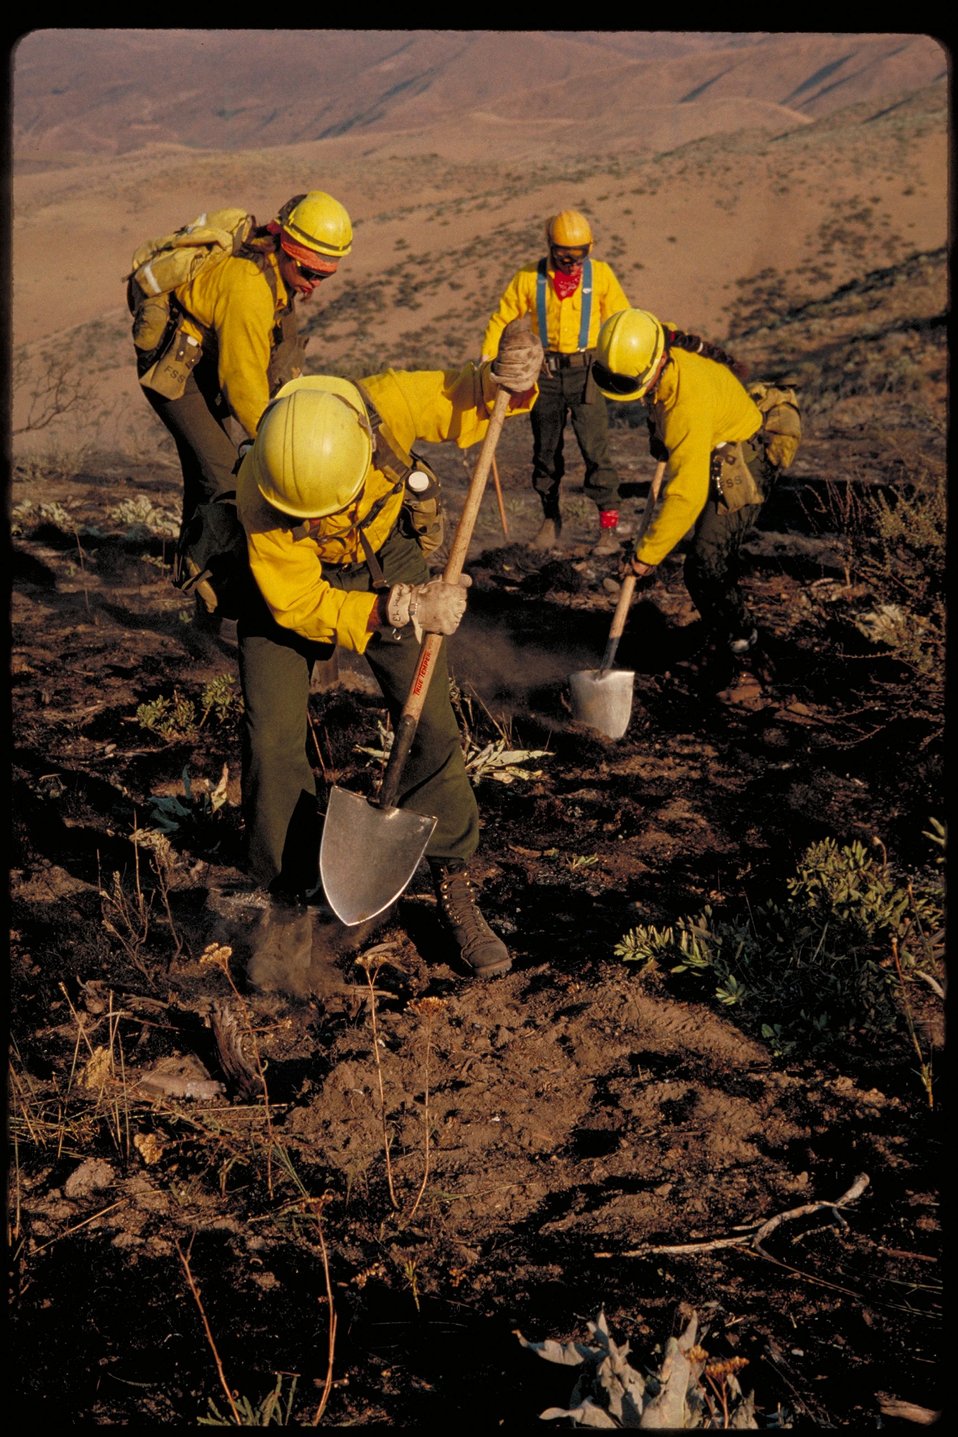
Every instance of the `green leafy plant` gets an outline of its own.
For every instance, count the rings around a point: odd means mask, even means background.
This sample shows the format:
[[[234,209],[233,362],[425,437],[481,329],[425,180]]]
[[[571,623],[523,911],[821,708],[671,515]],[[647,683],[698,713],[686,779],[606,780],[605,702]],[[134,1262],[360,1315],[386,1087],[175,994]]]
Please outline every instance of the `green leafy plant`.
[[[475,707],[472,698],[463,696],[453,684],[451,688],[451,697],[460,722],[464,760],[467,772],[474,783],[487,778],[507,785],[517,781],[534,781],[542,776],[542,769],[529,769],[523,766],[536,759],[550,756],[546,749],[523,749],[514,746],[509,726],[494,719],[484,710],[486,722],[492,724],[498,736],[485,742],[478,734],[474,719]],[[394,733],[377,719],[379,747],[356,745],[357,750],[385,764],[391,750]]]
[[[466,768],[474,783],[486,777],[507,784],[517,781],[530,781],[541,777],[541,769],[528,769],[523,766],[533,760],[548,756],[548,750],[519,748],[516,744],[510,723],[493,715],[474,691],[466,692],[453,681],[450,686],[450,697],[460,723]]]
[[[175,689],[171,698],[162,695],[137,707],[136,714],[137,720],[143,728],[170,742],[194,738],[198,727],[196,708],[192,701]]]
[[[243,710],[243,701],[241,696],[236,690],[236,681],[234,675],[225,673],[209,681],[201,690],[200,701],[202,712],[200,728],[211,715],[217,723],[223,724],[239,715]]]
[[[25,502],[13,506],[11,527],[14,534],[21,534],[45,526],[49,526],[71,534],[75,532],[77,525],[77,519],[70,507],[55,501],[41,504]]]
[[[662,967],[698,982],[709,982],[714,996],[723,1006],[740,1010],[744,1022],[762,1035],[777,1054],[786,1055],[798,1046],[815,1047],[856,1032],[873,1039],[898,1029],[907,1010],[907,985],[919,975],[931,974],[940,961],[943,902],[940,873],[918,883],[895,873],[876,839],[877,859],[858,841],[840,847],[832,838],[810,846],[786,886],[787,902],[770,901],[741,915],[718,916],[708,904],[697,917],[683,916],[667,927],[639,926],[626,933],[615,947],[615,956],[645,968]],[[940,824],[934,830],[936,841],[945,842]]]
[[[169,742],[193,740],[211,717],[217,724],[224,725],[239,715],[243,708],[242,696],[236,692],[234,676],[224,673],[206,683],[200,693],[198,710],[196,702],[175,688],[171,697],[161,695],[137,707],[136,716],[141,726]]]

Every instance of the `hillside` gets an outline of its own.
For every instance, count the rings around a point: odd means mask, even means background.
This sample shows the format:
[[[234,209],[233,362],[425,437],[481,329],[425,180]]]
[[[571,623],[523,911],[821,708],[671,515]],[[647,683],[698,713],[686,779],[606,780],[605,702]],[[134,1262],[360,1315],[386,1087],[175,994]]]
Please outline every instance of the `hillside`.
[[[582,119],[559,139],[527,110],[520,129],[504,115],[514,98],[466,126],[429,122],[407,132],[383,125],[331,139],[247,150],[191,149],[175,142],[77,158],[31,171],[21,138],[14,178],[14,274],[15,432],[30,424],[31,405],[63,353],[82,356],[84,396],[64,421],[27,429],[18,439],[18,451],[114,446],[132,452],[156,437],[132,376],[122,278],[135,245],[213,204],[242,204],[263,218],[289,194],[310,185],[328,188],[349,207],[357,230],[353,253],[307,315],[314,337],[308,364],[354,374],[387,363],[410,366],[460,361],[474,353],[495,300],[514,269],[540,251],[543,219],[563,205],[581,206],[594,219],[599,254],[612,262],[631,300],[716,338],[734,331],[738,314],[768,295],[776,306],[806,304],[863,273],[946,243],[948,114],[946,84],[917,65],[918,87],[902,97],[897,68],[913,45],[883,63],[891,69],[880,105],[874,96],[820,117],[771,115],[748,75],[770,72],[768,45],[799,61],[778,35],[749,45],[736,36],[741,94],[722,97],[719,81],[706,84],[715,56],[695,49],[661,63],[687,67],[674,93],[691,94],[693,66],[705,91],[697,100],[663,103],[657,122],[661,151],[591,142],[602,122]],[[52,287],[34,235],[65,230],[71,237],[71,255]],[[813,45],[812,55],[771,93],[792,94],[822,63]],[[616,134],[649,134],[647,123],[624,115]],[[607,55],[610,47],[574,45],[573,54]],[[37,145],[54,132],[36,120],[31,131]],[[617,95],[647,93],[637,81]]]
[[[943,47],[926,35],[491,30],[80,30],[67,28],[32,32],[20,41],[15,58],[14,144],[20,166],[96,154],[123,154],[159,143],[231,151],[279,147],[354,134],[366,139],[445,127],[462,139],[476,116],[496,116],[524,133],[547,124],[564,139],[580,125],[602,119],[607,131],[603,148],[661,150],[675,112],[696,113],[704,103],[752,100],[791,116],[817,117],[860,101],[881,102],[946,77]]]

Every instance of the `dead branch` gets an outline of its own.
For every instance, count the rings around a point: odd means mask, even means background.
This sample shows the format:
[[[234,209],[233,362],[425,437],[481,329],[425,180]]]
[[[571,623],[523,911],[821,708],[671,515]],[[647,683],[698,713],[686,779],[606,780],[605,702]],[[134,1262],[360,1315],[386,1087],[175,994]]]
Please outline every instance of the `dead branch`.
[[[846,1192],[835,1201],[819,1201],[788,1210],[742,1231],[740,1235],[682,1244],[648,1245],[619,1253],[597,1252],[593,1254],[596,1258],[632,1257],[654,1254],[674,1255],[717,1250],[723,1248],[749,1246],[763,1256],[771,1257],[760,1244],[783,1223],[821,1211],[828,1211],[843,1227],[848,1225],[838,1210],[860,1197],[870,1180],[867,1174],[860,1174]]]
[[[90,383],[77,371],[70,368],[62,359],[45,367],[42,377],[35,381],[25,421],[10,430],[12,436],[44,430],[56,420],[86,405],[90,397]],[[27,362],[22,355],[18,355],[14,362],[13,387],[15,392],[28,384]]]
[[[824,1210],[829,1211],[834,1219],[842,1226],[847,1228],[848,1224],[840,1212],[840,1208],[856,1200],[864,1191],[870,1180],[867,1174],[859,1174],[846,1193],[833,1203],[822,1201],[803,1205],[773,1217],[761,1225],[751,1238],[751,1247],[765,1255],[761,1242],[783,1223]]]

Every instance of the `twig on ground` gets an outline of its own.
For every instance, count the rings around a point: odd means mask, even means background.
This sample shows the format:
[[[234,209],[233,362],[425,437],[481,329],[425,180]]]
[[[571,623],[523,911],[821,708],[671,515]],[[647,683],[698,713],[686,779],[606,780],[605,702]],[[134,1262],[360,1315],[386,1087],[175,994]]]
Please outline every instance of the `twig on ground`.
[[[198,1308],[207,1340],[214,1358],[220,1382],[229,1404],[236,1426],[243,1425],[231,1390],[224,1371],[222,1362],[207,1317],[201,1298],[200,1290],[196,1283],[191,1270],[188,1254],[185,1254],[177,1241],[175,1246],[185,1273],[189,1288]]]
[[[824,1210],[829,1211],[844,1227],[848,1225],[838,1210],[857,1199],[868,1185],[870,1180],[867,1174],[859,1174],[847,1192],[833,1202],[823,1201],[806,1204],[776,1215],[737,1236],[707,1240],[684,1244],[648,1245],[619,1253],[597,1252],[593,1254],[596,1258],[633,1257],[655,1254],[671,1255],[715,1250],[724,1248],[748,1246],[766,1257],[770,1257],[761,1244],[774,1230],[786,1222]]]

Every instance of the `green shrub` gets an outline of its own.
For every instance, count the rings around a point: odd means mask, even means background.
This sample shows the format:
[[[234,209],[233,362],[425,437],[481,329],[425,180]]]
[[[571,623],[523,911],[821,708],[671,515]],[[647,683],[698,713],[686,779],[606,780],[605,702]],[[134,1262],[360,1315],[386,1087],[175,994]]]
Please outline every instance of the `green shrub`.
[[[137,707],[136,716],[141,726],[169,742],[194,739],[211,716],[217,724],[223,725],[243,711],[242,697],[235,690],[235,677],[224,673],[209,681],[200,692],[199,713],[195,702],[175,688],[171,698],[162,695]]]
[[[745,1025],[766,1039],[780,1056],[800,1047],[813,1048],[859,1033],[870,1040],[898,1030],[902,1022],[901,986],[920,972],[931,974],[940,961],[943,890],[940,870],[919,882],[897,876],[883,857],[879,862],[857,841],[840,848],[832,838],[808,848],[793,878],[788,879],[786,902],[771,901],[750,909],[746,916],[718,916],[706,905],[698,917],[683,916],[667,928],[637,927],[625,934],[614,950],[616,957],[648,967],[667,967],[671,973],[709,984],[720,1004],[738,1008]],[[930,839],[943,846],[944,828],[935,823]]]

